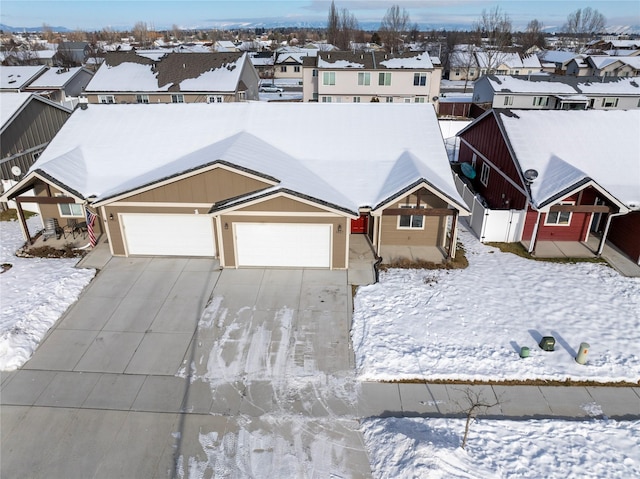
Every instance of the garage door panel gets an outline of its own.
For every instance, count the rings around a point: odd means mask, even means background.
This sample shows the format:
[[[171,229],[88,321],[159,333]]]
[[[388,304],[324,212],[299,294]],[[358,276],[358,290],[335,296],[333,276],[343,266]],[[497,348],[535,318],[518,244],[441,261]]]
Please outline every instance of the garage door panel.
[[[185,215],[147,214],[122,214],[121,217],[128,255],[181,256],[200,256],[213,257],[216,253],[212,219],[207,216]]]
[[[308,267],[331,268],[331,225],[319,224],[254,223],[234,223],[237,259],[238,266],[287,267]]]

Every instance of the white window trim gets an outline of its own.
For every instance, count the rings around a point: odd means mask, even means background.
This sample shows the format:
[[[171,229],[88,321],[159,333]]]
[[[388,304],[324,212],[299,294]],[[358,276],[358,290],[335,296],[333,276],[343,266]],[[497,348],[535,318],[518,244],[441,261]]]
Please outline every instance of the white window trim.
[[[397,220],[397,230],[424,230],[425,226],[424,215],[415,215],[411,214],[409,215],[398,215]],[[417,227],[411,226],[413,223],[413,218],[416,216],[421,216],[422,218],[421,226]],[[408,226],[401,226],[400,223],[402,216],[409,216],[410,218],[409,223],[411,224]],[[399,204],[398,207],[402,209],[405,208],[409,209],[410,208],[415,208],[418,206],[415,204]],[[425,209],[422,205],[419,209]]]
[[[115,96],[113,95],[98,95],[98,102],[102,104],[115,104]]]
[[[371,80],[370,76],[370,72],[358,72],[358,85],[361,86],[370,86]]]
[[[545,219],[544,226],[551,226],[566,227],[571,226],[572,217],[573,213],[568,211],[569,215],[566,223],[549,222],[549,215],[552,213],[558,213],[557,219],[560,220],[560,215],[565,212],[549,212],[545,215]],[[575,201],[562,201],[558,204],[563,205],[576,205]]]
[[[141,104],[149,104],[149,96],[145,94],[136,94],[136,103]]]
[[[61,218],[84,218],[84,210],[81,203],[58,203],[58,210]],[[72,214],[65,214],[62,210],[62,205],[68,205],[70,210]],[[80,208],[80,214],[73,214],[74,205]],[[57,197],[66,197],[66,195],[58,193],[54,195]]]
[[[172,94],[171,97],[171,102],[177,104],[186,102],[184,100],[184,95],[180,94]],[[174,100],[175,98],[175,102]]]
[[[207,103],[223,103],[224,101],[224,97],[221,95],[208,95],[207,99]]]
[[[486,187],[488,186],[488,183],[490,171],[490,166],[485,162],[483,162],[482,165],[480,179],[481,184]]]
[[[413,86],[417,86],[419,87],[423,86],[427,86],[427,76],[426,72],[415,72],[414,75]],[[416,84],[416,80],[417,78],[418,82]]]
[[[379,72],[378,79],[378,86],[391,86],[391,72]],[[388,78],[388,82],[387,84],[387,80]]]
[[[335,76],[335,72],[327,71],[323,72],[322,81],[323,86],[335,86],[336,82]]]
[[[504,106],[509,106],[513,105],[513,96],[511,95],[506,95],[504,98]]]

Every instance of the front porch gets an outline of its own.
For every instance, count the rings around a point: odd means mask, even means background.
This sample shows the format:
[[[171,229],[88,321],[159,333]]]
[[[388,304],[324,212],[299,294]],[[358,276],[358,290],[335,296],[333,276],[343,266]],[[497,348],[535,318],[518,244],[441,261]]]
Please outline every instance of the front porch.
[[[559,258],[572,259],[597,258],[597,253],[600,243],[600,238],[596,235],[590,234],[586,242],[561,241],[538,241],[533,256],[537,258],[544,258],[548,259]],[[624,276],[629,277],[640,277],[640,265],[635,263],[607,241],[602,250],[601,258],[607,262],[610,266]],[[528,250],[530,243],[529,241],[521,241],[521,244]]]
[[[42,233],[44,229],[29,232],[31,239],[31,244],[28,240],[22,250],[29,255],[29,251],[47,247],[61,251],[68,250],[90,250],[90,243],[88,233],[86,229],[80,230],[74,230],[64,227],[54,236],[46,238]]]

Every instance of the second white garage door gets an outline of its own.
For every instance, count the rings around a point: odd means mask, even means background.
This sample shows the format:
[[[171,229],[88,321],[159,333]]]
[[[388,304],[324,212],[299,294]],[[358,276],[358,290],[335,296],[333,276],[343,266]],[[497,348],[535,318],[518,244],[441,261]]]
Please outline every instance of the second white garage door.
[[[259,223],[234,223],[237,260],[238,266],[289,267],[308,267],[331,268],[331,225],[315,224]]]
[[[128,214],[121,214],[121,218],[128,255],[181,256],[198,256],[213,257],[216,253],[212,218],[204,215]]]

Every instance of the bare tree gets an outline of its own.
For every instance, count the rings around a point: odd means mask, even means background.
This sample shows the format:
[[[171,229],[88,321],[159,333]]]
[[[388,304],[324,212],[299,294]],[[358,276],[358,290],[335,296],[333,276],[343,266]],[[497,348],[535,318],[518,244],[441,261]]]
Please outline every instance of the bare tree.
[[[44,23],[43,22],[42,31],[42,36],[47,42],[52,43],[55,38],[55,35],[52,29],[48,24]]]
[[[329,12],[327,27],[327,42],[330,44],[336,44],[337,40],[339,26],[340,20],[339,15],[335,7],[334,1],[332,1]]]
[[[347,8],[341,10],[339,18],[338,33],[336,37],[335,46],[342,50],[348,50],[351,48],[351,44],[355,41],[355,36],[359,29],[358,21],[354,15],[350,13]]]
[[[522,53],[524,53],[534,46],[536,46],[542,49],[545,47],[546,43],[543,31],[543,23],[538,21],[537,18],[529,22],[524,33],[521,34],[520,41]]]
[[[604,29],[606,22],[606,18],[598,10],[594,10],[589,7],[582,9],[578,9],[568,15],[567,22],[564,27],[565,32],[573,36],[576,41],[576,51],[579,51],[586,43],[586,41],[596,33],[600,32]]]
[[[150,42],[150,38],[149,29],[145,22],[140,21],[135,24],[133,28],[132,33],[136,41],[139,42],[142,47],[148,46]]]
[[[480,19],[474,23],[474,30],[475,42],[481,47],[482,51],[483,63],[479,66],[488,74],[493,74],[504,58],[505,51],[512,45],[511,30],[512,26],[511,21],[507,14],[501,10],[499,5],[488,11],[483,9]]]
[[[461,444],[463,450],[466,446],[471,423],[476,418],[478,414],[486,412],[489,408],[497,406],[501,404],[501,399],[497,397],[495,401],[485,400],[481,391],[475,391],[468,387],[464,391],[465,396],[463,404],[458,404],[462,411],[466,416],[465,430]]]
[[[403,37],[407,34],[407,30],[410,23],[410,17],[408,13],[404,8],[401,10],[399,5],[395,4],[388,9],[382,20],[380,28],[380,36],[386,48],[391,53],[399,52],[404,41]]]

